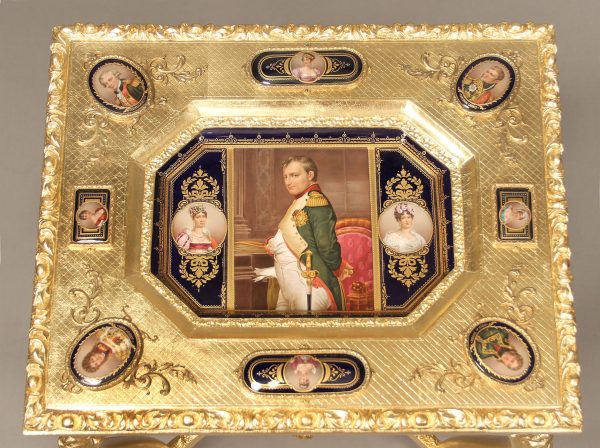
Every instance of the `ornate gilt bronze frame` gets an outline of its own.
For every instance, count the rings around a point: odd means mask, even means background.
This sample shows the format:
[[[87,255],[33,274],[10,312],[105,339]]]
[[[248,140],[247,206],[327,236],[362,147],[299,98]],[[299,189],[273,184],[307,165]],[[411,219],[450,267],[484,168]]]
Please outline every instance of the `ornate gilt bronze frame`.
[[[328,432],[390,432],[408,434],[423,447],[488,446],[479,440],[460,437],[441,442],[432,432],[508,434],[498,446],[551,446],[551,433],[582,430],[567,228],[554,31],[551,25],[502,23],[497,25],[285,26],[140,26],[78,25],[55,28],[51,62],[34,295],[29,344],[24,431],[29,434],[59,434],[64,447],[100,446],[102,435],[182,433],[168,445],[149,440],[144,446],[191,447],[208,433],[283,432],[301,435]],[[154,177],[161,164],[204,130],[213,128],[242,129],[382,128],[399,130],[451,169],[454,267],[406,316],[203,317],[191,310],[151,274]],[[241,384],[246,358],[273,350],[295,354],[354,352],[363,357],[370,375],[365,385],[344,396],[320,394],[280,397],[254,394]],[[78,384],[65,363],[74,344],[100,319],[112,319],[139,331],[141,346],[132,363],[109,389],[91,390]],[[514,385],[495,381],[470,362],[467,339],[475,321],[512,324],[532,348],[536,361],[525,381]],[[362,60],[362,74],[348,84],[319,83],[338,68],[327,58],[325,69],[299,83],[269,86],[252,79],[251,62],[262,52],[299,48],[327,56],[327,51],[350,50]],[[462,106],[456,85],[469,62],[492,55],[517,70],[503,99],[477,109]],[[93,247],[72,240],[76,185],[111,190],[107,241]],[[526,241],[499,240],[496,190],[508,186],[525,187],[532,197],[528,216],[536,231]],[[133,90],[121,94],[140,105],[105,107],[92,88],[92,68],[118,57],[131,66]],[[233,208],[229,208],[229,235],[233,235]]]

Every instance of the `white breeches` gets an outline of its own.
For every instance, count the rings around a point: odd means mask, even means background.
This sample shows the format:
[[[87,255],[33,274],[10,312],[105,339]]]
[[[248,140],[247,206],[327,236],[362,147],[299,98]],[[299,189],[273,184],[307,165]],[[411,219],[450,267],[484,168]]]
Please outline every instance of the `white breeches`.
[[[274,255],[275,263],[275,270],[280,289],[276,306],[276,311],[305,311],[308,309],[307,298],[307,294],[309,290],[306,279],[301,275],[301,271],[298,265],[298,260],[288,248],[279,230],[274,238],[269,242],[270,248]],[[312,291],[311,310],[316,311],[322,311],[327,310],[329,303],[327,292],[324,288],[312,286]],[[304,264],[301,269],[305,269]]]

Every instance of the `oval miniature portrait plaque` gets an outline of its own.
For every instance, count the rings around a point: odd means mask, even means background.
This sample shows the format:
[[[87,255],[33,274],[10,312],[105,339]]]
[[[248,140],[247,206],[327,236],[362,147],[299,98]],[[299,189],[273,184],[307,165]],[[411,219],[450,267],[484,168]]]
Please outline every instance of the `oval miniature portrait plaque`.
[[[214,205],[208,202],[194,202],[177,211],[174,216],[172,224],[172,235],[178,247],[179,247],[191,254],[203,254],[211,252],[222,244],[225,238],[227,231],[227,220],[223,212]]]
[[[535,354],[532,344],[524,332],[505,322],[492,320],[480,323],[470,332],[468,339],[469,354],[472,360],[483,373],[494,380],[506,383],[518,383],[525,380],[532,372],[536,364]]]
[[[385,247],[402,254],[417,252],[425,247],[430,242],[433,235],[434,228],[431,216],[427,210],[417,204],[409,202],[398,202],[393,204],[381,213],[379,220],[380,237]]]
[[[69,366],[72,374],[79,383],[89,388],[102,388],[110,386],[124,376],[141,353],[141,339],[137,330],[132,326],[118,320],[110,320],[97,324],[85,331],[76,343],[69,357]]]
[[[514,88],[517,74],[515,67],[506,59],[502,57],[494,55],[489,55],[477,59],[471,62],[461,73],[458,78],[456,85],[456,95],[463,106],[470,111],[481,112],[488,111],[497,107],[506,101],[511,94]]]
[[[123,59],[117,58],[106,58],[97,63],[91,70],[88,79],[89,87],[95,99],[101,104],[112,112],[120,114],[125,114],[133,112],[139,109],[147,102],[148,96],[148,83],[141,70],[135,67],[134,64]]]

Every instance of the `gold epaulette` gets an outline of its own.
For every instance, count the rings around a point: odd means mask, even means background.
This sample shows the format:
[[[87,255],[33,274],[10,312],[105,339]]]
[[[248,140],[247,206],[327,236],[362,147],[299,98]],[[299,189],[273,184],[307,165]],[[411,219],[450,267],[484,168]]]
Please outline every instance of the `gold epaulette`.
[[[128,83],[134,87],[138,87],[141,83],[137,78],[134,78]]]
[[[312,207],[325,206],[329,205],[329,203],[327,199],[323,194],[318,191],[312,191],[309,193],[309,197],[306,204],[307,206]]]

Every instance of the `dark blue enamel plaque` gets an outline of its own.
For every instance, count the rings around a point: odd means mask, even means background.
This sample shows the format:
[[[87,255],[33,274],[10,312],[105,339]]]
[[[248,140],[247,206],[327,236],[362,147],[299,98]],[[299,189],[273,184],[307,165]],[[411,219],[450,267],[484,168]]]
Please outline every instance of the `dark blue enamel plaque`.
[[[325,50],[313,51],[309,50],[293,51],[271,51],[258,54],[251,63],[252,76],[260,83],[266,85],[287,85],[320,84],[332,85],[337,84],[346,84],[356,81],[360,76],[363,70],[363,63],[360,57],[352,51],[346,50]]]
[[[304,393],[308,392],[317,393],[331,393],[350,392],[356,390],[362,386],[366,380],[366,368],[363,362],[355,356],[344,354],[335,354],[290,354],[260,355],[249,360],[244,366],[244,382],[249,389],[257,393],[288,394]]]

